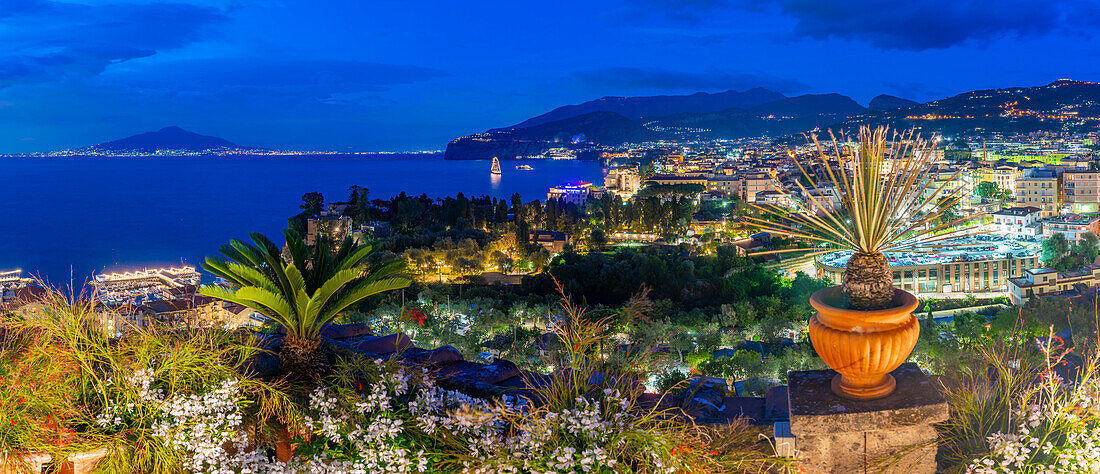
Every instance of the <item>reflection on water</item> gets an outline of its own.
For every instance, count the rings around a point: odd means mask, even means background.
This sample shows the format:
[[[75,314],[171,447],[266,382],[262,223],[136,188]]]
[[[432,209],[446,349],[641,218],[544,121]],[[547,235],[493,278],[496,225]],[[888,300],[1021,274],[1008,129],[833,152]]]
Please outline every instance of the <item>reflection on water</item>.
[[[490,181],[491,189],[498,190],[500,186],[501,180],[501,174],[490,174]]]

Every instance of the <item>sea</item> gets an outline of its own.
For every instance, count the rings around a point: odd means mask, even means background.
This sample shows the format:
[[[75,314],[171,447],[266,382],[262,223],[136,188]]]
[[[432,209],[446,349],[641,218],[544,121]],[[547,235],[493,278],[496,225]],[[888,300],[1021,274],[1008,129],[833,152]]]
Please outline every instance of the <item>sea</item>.
[[[197,266],[232,238],[247,239],[249,232],[261,232],[279,243],[288,217],[298,213],[303,193],[320,190],[327,202],[344,201],[352,184],[367,188],[372,199],[391,197],[400,193],[444,197],[463,193],[468,196],[488,195],[506,199],[518,192],[525,200],[544,199],[549,187],[572,181],[603,182],[600,163],[574,160],[516,160],[502,162],[502,175],[492,176],[489,161],[445,161],[440,154],[338,155],[158,157],[0,157],[0,270],[22,269],[25,276],[38,276],[54,287],[79,286],[97,273],[185,264]],[[534,167],[529,171],[514,169],[522,163]]]

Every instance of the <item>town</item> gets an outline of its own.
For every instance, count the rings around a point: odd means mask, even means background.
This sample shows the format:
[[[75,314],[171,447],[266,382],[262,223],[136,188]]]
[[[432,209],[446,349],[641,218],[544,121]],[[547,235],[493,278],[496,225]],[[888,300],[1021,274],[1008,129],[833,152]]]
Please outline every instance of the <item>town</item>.
[[[21,0],[0,9],[0,186],[6,198],[0,245],[0,474],[688,474],[1100,474],[1100,96],[1094,2],[918,2],[800,1],[312,2]]]

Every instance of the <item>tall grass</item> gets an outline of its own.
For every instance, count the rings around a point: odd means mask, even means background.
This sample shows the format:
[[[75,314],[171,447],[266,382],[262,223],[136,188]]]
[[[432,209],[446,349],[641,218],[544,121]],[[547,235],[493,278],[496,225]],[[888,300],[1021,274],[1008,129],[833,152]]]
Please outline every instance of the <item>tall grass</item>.
[[[1100,362],[1094,349],[1084,353],[1085,364],[1066,380],[1061,379],[1055,370],[1075,348],[1064,346],[1050,328],[1047,336],[1041,340],[1028,335],[1017,324],[1009,335],[981,348],[977,366],[972,370],[961,370],[955,378],[944,383],[946,397],[951,407],[951,418],[940,426],[940,460],[948,472],[1096,472],[1100,466],[1100,400]]]
[[[45,452],[55,459],[63,459],[68,454],[85,448],[95,439],[88,433],[79,433],[75,431],[83,414],[74,399],[78,386],[78,372],[70,352],[54,350],[52,338],[41,330],[16,324],[11,321],[0,321],[0,417],[0,453],[4,453],[5,462],[18,462],[22,460],[14,453]]]
[[[80,448],[105,447],[109,452],[98,469],[105,472],[138,472],[159,473],[180,472],[184,454],[166,444],[164,438],[154,431],[154,426],[164,418],[163,403],[171,397],[206,393],[223,380],[236,380],[247,397],[242,402],[254,425],[264,427],[279,423],[292,423],[297,419],[294,399],[281,382],[266,382],[241,375],[247,361],[260,351],[248,334],[215,329],[193,330],[170,330],[157,327],[125,327],[120,338],[103,331],[103,319],[114,315],[94,298],[85,295],[67,296],[51,290],[20,319],[7,318],[3,324],[10,330],[35,335],[41,355],[37,358],[55,361],[53,366],[43,366],[42,381],[61,376],[71,381],[62,387],[67,393],[57,394],[56,412],[70,414],[68,422],[79,436],[87,439]],[[24,363],[36,360],[24,358]]]

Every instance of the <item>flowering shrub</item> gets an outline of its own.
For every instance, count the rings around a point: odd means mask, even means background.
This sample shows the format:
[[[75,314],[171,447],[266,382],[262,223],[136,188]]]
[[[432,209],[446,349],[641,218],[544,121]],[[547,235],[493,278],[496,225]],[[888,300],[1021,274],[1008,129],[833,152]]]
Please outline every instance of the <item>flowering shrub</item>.
[[[1016,424],[1012,432],[996,433],[989,438],[990,454],[972,462],[966,472],[978,474],[1019,473],[1091,473],[1100,472],[1100,423],[1095,414],[1096,404],[1094,385],[1090,399],[1062,400],[1051,403],[1034,403],[1023,408],[1016,413]]]
[[[1097,368],[1094,359],[1079,371],[1077,380],[1065,380],[1053,369],[1065,363],[1065,359],[1073,348],[1062,348],[1060,338],[1051,338],[1039,347],[1046,363],[1036,371],[1027,371],[1029,383],[1010,395],[1011,408],[1003,407],[1005,418],[998,429],[987,436],[988,452],[975,458],[967,465],[966,472],[976,474],[1015,473],[1100,473],[1100,382],[1095,377]]]
[[[419,326],[424,326],[428,315],[422,310],[413,308],[415,309],[405,309],[401,310],[400,321],[408,321],[414,323]]]
[[[470,459],[465,463],[476,472],[532,472],[576,472],[580,473],[621,472],[624,467],[653,472],[675,472],[666,462],[674,448],[665,438],[652,435],[644,425],[653,421],[628,412],[632,403],[610,387],[598,397],[577,396],[574,407],[557,410],[546,408],[534,409],[529,412],[501,409],[484,414],[490,422],[477,425],[476,436],[484,442],[471,445]]]
[[[425,439],[410,424],[412,418],[407,406],[423,380],[423,372],[410,370],[393,363],[385,363],[380,360],[369,362],[354,360],[339,363],[325,385],[317,388],[310,394],[308,407],[305,411],[303,429],[295,451],[304,467],[319,461],[327,464],[326,469],[332,472],[402,473],[423,472],[429,463],[424,450]]]

